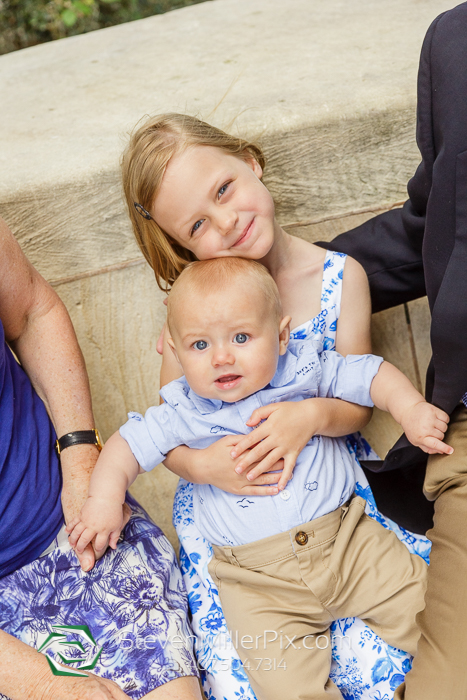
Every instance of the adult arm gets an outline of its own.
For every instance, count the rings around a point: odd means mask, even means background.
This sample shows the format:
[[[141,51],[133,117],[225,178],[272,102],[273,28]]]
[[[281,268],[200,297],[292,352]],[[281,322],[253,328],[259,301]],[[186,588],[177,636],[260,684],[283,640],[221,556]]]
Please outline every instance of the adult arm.
[[[90,674],[86,677],[62,677],[53,675],[45,656],[14,637],[0,630],[0,692],[13,700],[56,700],[60,698],[64,700],[124,700],[129,697],[112,681]]]
[[[44,402],[58,435],[78,430],[88,430],[94,427],[89,384],[84,362],[69,316],[59,297],[28,261],[22,252],[5,222],[0,219],[0,317],[4,326],[5,336],[29,377],[35,389]],[[67,522],[77,515],[86,499],[90,476],[98,455],[97,447],[90,445],[79,445],[65,449],[60,457],[63,477],[62,501],[65,518]],[[85,570],[91,569],[95,561],[93,552],[90,546],[80,557],[80,563]]]

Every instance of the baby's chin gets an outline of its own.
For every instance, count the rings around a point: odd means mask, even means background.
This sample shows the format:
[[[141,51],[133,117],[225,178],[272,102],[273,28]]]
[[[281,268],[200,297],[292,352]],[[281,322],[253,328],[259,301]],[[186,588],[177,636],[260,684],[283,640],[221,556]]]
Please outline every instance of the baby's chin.
[[[214,400],[220,400],[226,403],[234,403],[242,400],[254,394],[267,386],[263,384],[255,386],[253,386],[243,378],[233,386],[225,388],[220,387],[217,382],[213,386],[198,390],[194,389],[195,393],[204,398]]]

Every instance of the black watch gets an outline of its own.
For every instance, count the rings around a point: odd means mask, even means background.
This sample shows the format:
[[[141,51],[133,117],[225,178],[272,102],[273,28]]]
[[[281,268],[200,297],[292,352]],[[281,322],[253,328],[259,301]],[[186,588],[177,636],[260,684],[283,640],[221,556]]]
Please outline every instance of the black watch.
[[[100,452],[102,445],[98,431],[95,429],[92,430],[76,431],[66,434],[55,441],[55,448],[59,457],[63,450],[71,446],[81,444],[91,444],[96,446]]]

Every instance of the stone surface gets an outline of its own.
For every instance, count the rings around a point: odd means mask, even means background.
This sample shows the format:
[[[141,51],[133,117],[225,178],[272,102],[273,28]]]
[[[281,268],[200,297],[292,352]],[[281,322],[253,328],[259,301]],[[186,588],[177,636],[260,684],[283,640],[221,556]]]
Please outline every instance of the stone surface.
[[[309,0],[216,0],[158,16],[19,51],[0,58],[0,164],[5,175],[0,184],[0,208],[34,261],[51,278],[103,267],[137,255],[121,202],[118,161],[127,133],[144,114],[173,110],[193,112],[223,126],[260,138],[271,160],[265,178],[279,201],[282,221],[295,221],[401,199],[405,197],[405,185],[418,160],[414,139],[415,89],[418,55],[425,30],[437,14],[453,4],[448,0]]]
[[[378,208],[404,199],[406,182],[419,161],[414,139],[416,74],[421,41],[430,22],[453,3],[443,0],[215,0],[164,15],[0,56],[0,162],[4,175],[0,183],[0,210],[33,263],[53,284],[67,305],[78,332],[90,374],[97,420],[105,438],[120,425],[128,409],[143,409],[157,399],[159,360],[154,345],[164,319],[163,297],[134,243],[122,198],[118,162],[129,131],[143,115],[175,110],[196,114],[220,126],[261,140],[269,160],[264,179],[276,198],[280,222],[300,224],[289,230],[310,240],[329,238],[374,214]],[[384,353],[413,378],[423,377],[428,358],[426,304],[415,301],[407,312],[401,307],[375,318],[375,350]],[[135,492],[175,542],[170,522],[171,499],[176,479],[161,468],[137,481]],[[367,432],[381,455],[390,446],[398,428],[377,415]]]

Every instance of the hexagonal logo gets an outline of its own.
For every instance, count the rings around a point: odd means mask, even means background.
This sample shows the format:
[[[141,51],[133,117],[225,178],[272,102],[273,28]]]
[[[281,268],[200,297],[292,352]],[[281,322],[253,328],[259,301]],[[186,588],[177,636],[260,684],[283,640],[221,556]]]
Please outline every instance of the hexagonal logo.
[[[87,625],[52,625],[53,630],[37,650],[46,654],[45,655],[53,674],[59,676],[88,676],[85,670],[92,670],[96,665],[102,650],[96,643]],[[56,659],[57,655],[62,665],[70,665],[69,669],[63,667]],[[54,656],[44,653],[47,651],[52,651]]]

